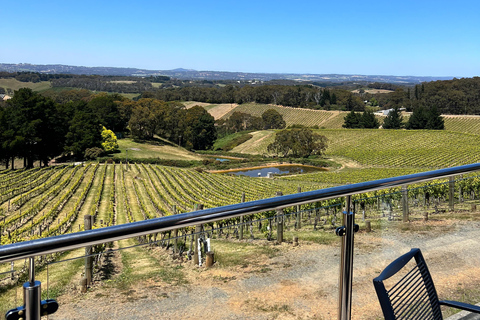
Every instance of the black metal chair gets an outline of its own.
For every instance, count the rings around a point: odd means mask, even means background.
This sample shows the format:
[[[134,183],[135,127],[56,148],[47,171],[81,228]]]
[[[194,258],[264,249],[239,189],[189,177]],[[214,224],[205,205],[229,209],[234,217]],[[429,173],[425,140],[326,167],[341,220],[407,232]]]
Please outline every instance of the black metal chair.
[[[377,277],[373,281],[375,288],[384,316],[386,320],[400,319],[404,320],[411,319],[425,320],[428,319],[439,320],[443,319],[440,308],[440,304],[476,313],[480,313],[480,307],[455,301],[439,300],[430,274],[420,249],[412,249],[411,251],[398,258],[385,268],[383,272]],[[384,282],[389,282],[388,278],[397,277],[401,278],[400,280],[386,289]],[[407,265],[413,258],[416,258],[411,264],[415,264],[411,270]]]

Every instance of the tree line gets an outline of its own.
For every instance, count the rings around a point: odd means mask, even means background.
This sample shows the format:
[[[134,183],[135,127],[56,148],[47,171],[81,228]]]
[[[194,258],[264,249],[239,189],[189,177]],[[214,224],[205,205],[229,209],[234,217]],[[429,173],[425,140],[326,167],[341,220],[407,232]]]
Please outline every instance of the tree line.
[[[49,160],[62,154],[68,154],[77,159],[82,159],[86,150],[93,147],[102,148],[102,126],[116,132],[122,132],[126,130],[128,119],[128,114],[119,102],[126,101],[121,96],[104,94],[92,95],[80,100],[72,100],[66,103],[58,103],[49,97],[45,97],[27,88],[15,91],[13,98],[0,105],[0,160],[8,167],[11,159],[11,167],[14,168],[14,159],[19,158],[24,158],[24,167],[33,167],[34,161],[40,161],[42,165],[47,165]]]
[[[280,113],[274,109],[267,109],[259,118],[250,114],[236,111],[231,114],[229,118],[225,119],[218,119],[216,122],[218,135],[222,137],[226,135],[243,131],[277,129],[283,129],[286,127],[286,123]]]
[[[131,115],[128,124],[133,138],[142,140],[147,139],[151,139],[156,135],[189,149],[201,150],[206,149],[211,147],[216,139],[217,135],[214,118],[203,107],[197,106],[187,109],[181,103],[175,102],[166,102],[151,98],[143,98],[137,101],[129,101],[128,106],[131,111]]]
[[[281,105],[295,107],[330,110],[365,111],[365,101],[369,101],[371,106],[378,106],[382,109],[389,109],[397,107],[404,107],[408,111],[412,111],[419,106],[436,106],[441,114],[480,114],[480,77],[425,82],[417,85],[410,84],[401,86],[397,84],[375,82],[371,83],[330,83],[300,82],[289,80],[258,81],[253,84],[247,81],[215,80],[181,80],[163,76],[136,77],[128,76],[112,76],[60,74],[47,74],[35,72],[0,72],[0,78],[14,78],[20,81],[27,82],[50,81],[53,87],[67,87],[99,91],[123,93],[136,93],[141,94],[141,98],[154,98],[165,101],[195,101],[211,103],[256,103]],[[391,90],[391,93],[366,93],[363,87]],[[354,88],[359,89],[360,93],[351,93]],[[161,83],[154,87],[151,83]]]
[[[52,87],[69,87],[80,88],[95,91],[99,91],[123,93],[137,93],[153,89],[152,82],[139,78],[134,78],[134,80],[116,80],[116,78],[111,78],[103,76],[76,76],[69,78],[53,79],[51,82]]]
[[[363,111],[365,106],[361,98],[348,90],[321,88],[310,85],[247,85],[241,86],[227,85],[223,87],[196,87],[198,86],[175,88],[161,88],[151,91],[143,92],[141,97],[148,98],[155,98],[165,101],[196,101],[210,103],[255,103],[281,105],[302,108],[322,109],[329,110],[337,109],[350,111],[351,110]]]
[[[54,79],[67,78],[71,78],[75,76],[70,74],[49,74],[34,72],[10,72],[0,71],[0,78],[6,79],[13,78],[19,81],[24,82],[31,82],[35,83],[43,81],[49,81]]]
[[[143,99],[133,101],[116,94],[88,94],[84,91],[75,92],[65,91],[65,95],[59,94],[53,97],[44,96],[29,89],[25,88],[15,91],[13,98],[0,104],[0,161],[8,167],[14,168],[14,159],[24,158],[24,167],[29,168],[37,161],[46,166],[51,159],[63,154],[75,159],[81,159],[99,150],[112,151],[113,133],[120,135],[130,129],[135,139],[150,139],[155,134],[191,149],[208,149],[216,138],[216,130],[213,117],[204,109],[198,106],[186,110],[182,104],[172,102],[168,103],[154,99]]]
[[[438,110],[435,106],[427,107],[420,106],[416,108],[406,122],[403,121],[403,117],[399,108],[397,107],[391,109],[385,118],[382,125],[382,129],[399,129],[404,128],[408,130],[417,130],[421,129],[434,130],[444,130],[444,122],[443,118]],[[343,127],[350,129],[362,128],[365,129],[376,129],[380,127],[380,123],[372,111],[365,111],[363,114],[352,111],[344,117],[344,122]]]
[[[461,114],[476,115],[480,114],[480,77],[467,78],[427,82],[410,87],[404,88],[396,88],[394,92],[386,94],[366,94],[361,97],[368,101],[371,97],[375,97],[382,109],[387,109],[399,107],[404,107],[409,111],[413,111],[417,108],[422,107],[430,108],[429,107],[435,106],[441,114]]]

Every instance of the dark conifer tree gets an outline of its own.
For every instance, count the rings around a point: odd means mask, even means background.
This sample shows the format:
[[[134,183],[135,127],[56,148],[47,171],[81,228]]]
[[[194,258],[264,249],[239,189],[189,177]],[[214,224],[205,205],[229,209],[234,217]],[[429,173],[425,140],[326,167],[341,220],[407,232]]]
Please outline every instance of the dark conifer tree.
[[[410,130],[425,129],[428,121],[428,117],[427,110],[422,106],[420,106],[414,109],[412,114],[408,120],[405,126],[405,128]]]
[[[431,106],[433,107],[430,107],[427,113],[428,115],[428,120],[426,124],[425,129],[436,130],[441,130],[445,129],[444,124],[444,120],[441,115],[437,108],[435,106]]]
[[[395,109],[391,110],[385,119],[383,124],[383,128],[386,129],[399,129],[403,127],[403,118],[399,109],[400,108],[393,108]]]
[[[353,129],[358,128],[362,128],[362,115],[359,113],[357,113],[352,110],[352,111],[345,116],[344,119],[345,120],[343,125],[341,125],[345,128]]]
[[[371,129],[375,129],[379,128],[380,124],[378,120],[372,111],[367,111],[366,109],[362,115],[361,119],[361,123],[363,128]]]

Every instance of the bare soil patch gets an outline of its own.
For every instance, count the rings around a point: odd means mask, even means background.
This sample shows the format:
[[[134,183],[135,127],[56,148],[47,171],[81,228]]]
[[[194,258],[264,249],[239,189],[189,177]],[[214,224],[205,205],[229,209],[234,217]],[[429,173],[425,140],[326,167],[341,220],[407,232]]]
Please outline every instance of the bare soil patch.
[[[208,111],[215,119],[216,120],[221,118],[232,110],[236,108],[239,105],[237,104],[219,104],[214,107],[209,109]]]
[[[215,120],[219,119],[238,106],[239,105],[235,103],[229,104],[214,104],[201,102],[197,102],[187,101],[188,102],[183,102],[183,103],[187,109],[191,108],[198,105],[199,106],[203,107],[213,116]]]
[[[345,168],[363,168],[363,166],[359,163],[353,160],[347,158],[337,157],[330,157],[331,160],[342,165],[341,166],[337,171],[339,171]]]
[[[185,101],[187,102],[182,102],[183,106],[184,104],[187,109],[188,109],[198,105],[199,106],[203,107],[211,105],[211,103],[198,102],[190,101]]]
[[[364,89],[365,93],[375,94],[384,93],[389,93],[394,92],[393,90],[379,89]],[[351,91],[354,93],[359,93],[360,90],[358,89]]]

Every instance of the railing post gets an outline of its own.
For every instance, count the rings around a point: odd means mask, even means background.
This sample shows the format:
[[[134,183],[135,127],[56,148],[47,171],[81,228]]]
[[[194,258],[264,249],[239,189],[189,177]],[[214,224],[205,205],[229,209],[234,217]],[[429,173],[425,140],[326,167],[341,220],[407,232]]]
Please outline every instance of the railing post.
[[[458,199],[459,203],[462,203],[463,201],[463,192],[462,185],[460,182],[459,187],[459,195]],[[463,180],[463,175],[460,175],[459,178],[461,180]]]
[[[198,242],[200,233],[202,230],[202,225],[197,225],[195,226],[194,245],[194,258],[193,256],[194,263],[197,267],[199,264],[201,252],[199,252],[198,247]],[[203,204],[199,204],[195,206],[195,210],[203,210]]]
[[[296,221],[296,226],[297,230],[301,228],[301,218],[300,205],[297,205],[297,206],[296,210],[297,208]],[[297,187],[299,188],[297,189],[298,193],[301,193],[301,187]]]
[[[7,320],[13,319],[40,320],[42,316],[55,313],[58,309],[58,304],[54,299],[49,299],[41,301],[41,281],[35,281],[35,257],[29,257],[29,280],[23,284],[23,306],[18,307],[10,310],[4,315]],[[13,261],[12,263],[12,269],[13,267]]]
[[[355,213],[351,211],[352,203],[351,196],[345,196],[345,209],[343,217],[344,226],[337,229],[337,235],[342,236],[342,243],[340,267],[339,290],[339,305],[338,320],[351,320],[352,290],[353,268],[354,244],[354,236],[355,228],[354,217]]]
[[[450,178],[449,176],[449,209],[450,211],[454,211],[454,195],[455,179],[452,175]]]
[[[91,256],[92,252],[92,246],[86,246],[85,249],[85,272],[86,286],[88,286],[91,284],[93,273],[93,257]],[[84,218],[84,229],[87,230],[91,230],[92,226],[93,218],[91,215],[85,215]]]
[[[174,241],[173,252],[174,254],[178,253],[178,229],[175,229],[174,232]],[[173,214],[173,215],[177,214],[176,204],[175,206],[174,204],[172,208]]]
[[[277,211],[276,209],[277,223],[277,241],[278,243],[282,243],[283,241],[283,209],[278,209]],[[276,191],[276,196],[281,196],[284,194],[280,191],[278,191],[277,193]]]
[[[23,290],[24,295],[25,315],[25,319],[30,320],[40,320],[41,314],[41,285],[40,281],[35,281],[35,275],[34,256],[29,259],[29,281],[23,284]]]
[[[239,240],[243,240],[243,231],[244,227],[243,224],[244,220],[244,216],[242,216],[240,217],[239,234]],[[245,201],[245,192],[242,193],[241,202],[244,203]]]
[[[402,204],[403,218],[403,222],[408,222],[409,220],[409,216],[408,197],[408,186],[404,185],[403,187],[402,185]]]

